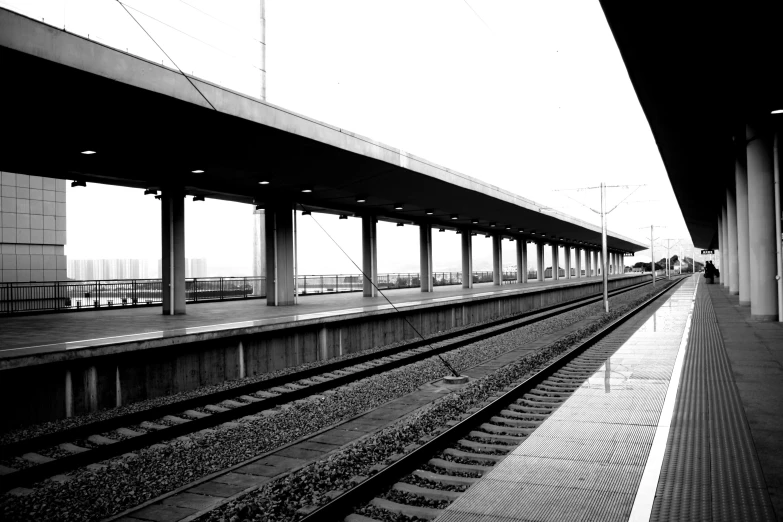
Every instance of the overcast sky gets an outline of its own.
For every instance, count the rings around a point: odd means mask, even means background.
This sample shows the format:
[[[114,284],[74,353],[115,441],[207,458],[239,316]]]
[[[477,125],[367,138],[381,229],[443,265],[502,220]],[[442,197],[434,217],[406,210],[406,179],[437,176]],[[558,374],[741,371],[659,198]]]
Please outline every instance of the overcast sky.
[[[646,242],[651,224],[661,227],[656,238],[690,239],[650,130],[597,0],[550,0],[543,2],[516,0],[372,0],[266,0],[267,102],[369,137],[492,184],[597,225],[598,190],[567,190],[606,184],[632,186],[608,189],[609,209],[627,197],[608,217],[609,230]],[[253,96],[259,94],[259,52],[258,1],[252,0],[224,2],[197,0],[128,0],[125,4],[182,70]],[[68,189],[68,254],[70,258],[160,257],[159,203],[139,191],[91,184],[86,188]],[[118,3],[103,0],[0,0],[0,5],[173,67]],[[207,257],[212,272],[250,273],[252,253],[252,211],[248,206],[211,200],[201,203],[187,202],[186,257]],[[299,274],[357,272],[311,219],[299,216]],[[418,271],[418,228],[379,225],[379,272]],[[314,215],[357,262],[360,258],[360,220]],[[459,236],[453,233],[434,234],[434,266],[437,271],[459,269]],[[478,236],[473,250],[476,270],[491,269],[490,241]],[[515,264],[512,243],[504,244],[504,266]],[[649,250],[637,258],[649,260]]]

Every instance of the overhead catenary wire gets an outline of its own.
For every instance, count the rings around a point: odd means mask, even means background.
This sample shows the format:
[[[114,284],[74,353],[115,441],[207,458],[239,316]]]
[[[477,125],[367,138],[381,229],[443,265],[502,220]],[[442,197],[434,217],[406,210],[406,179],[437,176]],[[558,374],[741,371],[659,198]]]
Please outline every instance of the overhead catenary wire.
[[[402,318],[411,328],[427,345],[430,349],[434,349],[419,331],[400,311],[379,288],[375,283],[359,266],[351,257],[317,220],[311,213],[310,217],[316,224],[337,247],[341,251],[363,276],[389,304]],[[460,377],[460,374],[439,354],[436,355],[448,370],[456,377]],[[300,204],[301,210],[308,210],[304,205]]]
[[[203,44],[227,56],[244,63],[244,65],[251,67],[259,71],[263,70],[251,63],[244,62],[241,58],[203,40],[174,26],[131,5],[123,3],[121,0],[116,0],[127,9],[129,8],[144,16],[153,20],[177,32]],[[171,62],[174,63],[168,55],[164,52]],[[160,48],[160,47],[156,41],[156,45]],[[135,21],[139,24],[138,20]],[[149,37],[149,33],[146,31]]]
[[[123,8],[127,13],[153,42],[178,70],[201,96],[213,110],[217,111],[217,110],[200,89],[195,84],[188,75],[183,72],[180,68],[144,27],[130,12],[125,4],[120,0],[116,0]]]

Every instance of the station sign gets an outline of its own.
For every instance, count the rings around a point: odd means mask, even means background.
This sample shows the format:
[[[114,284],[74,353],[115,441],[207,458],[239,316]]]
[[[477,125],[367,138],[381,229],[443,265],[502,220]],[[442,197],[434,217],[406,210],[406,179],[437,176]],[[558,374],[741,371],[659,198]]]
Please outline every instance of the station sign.
[[[701,254],[704,255],[710,255],[714,254],[714,250],[701,250]]]

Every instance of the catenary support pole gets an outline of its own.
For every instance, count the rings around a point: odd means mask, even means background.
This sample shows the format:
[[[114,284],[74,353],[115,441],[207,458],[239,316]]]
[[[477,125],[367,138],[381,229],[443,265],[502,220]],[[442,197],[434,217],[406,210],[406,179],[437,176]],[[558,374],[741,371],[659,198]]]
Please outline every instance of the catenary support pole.
[[[605,208],[605,186],[602,182],[600,187],[601,195],[601,214],[602,236],[602,260],[601,267],[603,274],[602,281],[603,279],[603,299],[605,312],[609,313],[608,292],[607,254],[607,228]]]

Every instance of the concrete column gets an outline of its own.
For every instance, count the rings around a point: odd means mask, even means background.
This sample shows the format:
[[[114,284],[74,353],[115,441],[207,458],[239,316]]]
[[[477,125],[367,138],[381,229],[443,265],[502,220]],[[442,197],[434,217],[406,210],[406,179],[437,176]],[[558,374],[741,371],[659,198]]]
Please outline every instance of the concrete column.
[[[564,245],[564,257],[565,279],[571,279],[571,249],[569,245]]]
[[[376,287],[378,282],[377,263],[377,242],[376,221],[375,216],[362,216],[362,269],[366,277],[363,278],[363,297],[374,297],[378,296]],[[367,277],[371,278],[368,281]]]
[[[723,258],[724,250],[723,236],[722,234],[723,228],[722,215],[719,211],[717,219],[718,221],[718,241],[719,245],[718,250],[719,250],[718,255],[719,266],[718,267],[721,273],[720,280],[722,281],[724,274]]]
[[[736,208],[736,202],[733,187],[726,190],[727,195],[726,199],[727,219],[728,224],[727,228],[728,236],[729,286],[730,294],[735,295],[739,294],[738,252]]]
[[[161,204],[162,214],[162,237],[162,291],[163,315],[178,315],[186,313],[185,268],[185,228],[184,191],[180,188],[165,188],[162,192]]]
[[[502,284],[502,237],[495,233],[492,237],[493,274],[493,284],[497,286]]]
[[[432,227],[428,224],[420,224],[420,283],[422,292],[433,292],[432,271]]]
[[[537,281],[544,281],[544,272],[545,268],[544,263],[545,256],[544,255],[544,244],[539,242],[540,243],[536,243],[537,263]]]
[[[724,196],[722,208],[722,259],[725,265],[725,275],[723,269],[721,271],[721,276],[720,281],[725,288],[729,289],[731,274],[730,259],[729,232],[727,205],[727,203]]]
[[[557,265],[558,261],[557,256],[558,252],[557,251],[557,243],[552,243],[548,246],[552,254],[552,281],[557,281],[560,277],[559,270],[557,270]]]
[[[742,145],[736,147],[735,172],[736,198],[737,233],[739,305],[750,306],[750,258],[748,212],[748,183],[746,165],[746,158],[745,135],[737,137]]]
[[[751,318],[757,320],[778,321],[776,274],[777,270],[776,249],[776,232],[775,219],[780,217],[775,215],[772,145],[772,132],[765,124],[747,125],[747,155],[748,201],[753,203],[748,208],[749,225]]]
[[[267,305],[274,306],[295,305],[297,301],[296,274],[296,222],[292,204],[283,204],[267,207],[265,215],[265,221],[267,268]]]
[[[517,283],[527,283],[527,274],[528,270],[527,265],[527,242],[523,239],[517,237],[516,244],[517,270]]]
[[[598,252],[595,250],[591,251],[592,267],[593,276],[596,277],[599,275],[598,270],[599,272],[598,257]]]
[[[589,249],[584,249],[585,274],[586,279],[587,278],[591,277],[592,264],[591,263],[591,253]]]
[[[577,279],[581,278],[582,263],[581,262],[581,249],[576,247],[574,253],[575,257],[576,273],[576,277]]]
[[[462,241],[462,274],[463,288],[466,289],[473,288],[473,284],[472,249],[472,237],[470,231],[466,229],[461,231]]]

